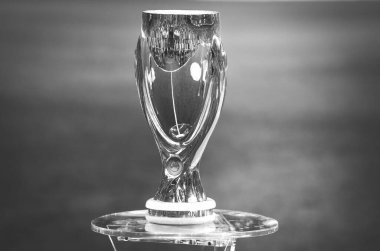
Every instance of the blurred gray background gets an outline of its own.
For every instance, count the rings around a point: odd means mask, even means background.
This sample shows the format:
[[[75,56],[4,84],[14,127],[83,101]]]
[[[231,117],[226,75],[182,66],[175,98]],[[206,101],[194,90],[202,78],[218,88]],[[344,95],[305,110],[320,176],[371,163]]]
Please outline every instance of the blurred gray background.
[[[277,218],[280,223],[280,231],[272,236],[238,241],[237,250],[353,250],[380,250],[379,239],[380,98],[380,4],[373,2],[280,2],[154,1],[2,1],[0,5],[0,140],[1,250],[111,250],[108,239],[90,231],[90,220],[106,213],[143,208],[146,200],[153,195],[158,185],[161,171],[159,156],[153,138],[141,111],[134,79],[133,54],[140,28],[141,12],[146,9],[208,9],[221,11],[222,39],[229,58],[227,97],[220,120],[204,154],[201,164],[202,181],[207,195],[215,199],[219,208],[249,211]],[[127,250],[176,250],[189,248],[182,246],[125,243]]]

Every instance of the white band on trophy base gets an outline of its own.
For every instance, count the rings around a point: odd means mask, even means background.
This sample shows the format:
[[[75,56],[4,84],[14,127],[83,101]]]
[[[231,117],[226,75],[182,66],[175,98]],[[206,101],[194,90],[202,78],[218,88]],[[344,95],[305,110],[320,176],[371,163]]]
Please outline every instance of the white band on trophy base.
[[[199,217],[195,217],[185,218],[181,217],[179,218],[175,218],[160,216],[152,216],[148,214],[145,215],[146,220],[151,223],[169,225],[185,225],[202,224],[214,221],[215,216],[214,212],[210,215]]]
[[[150,222],[145,224],[145,231],[148,232],[152,232],[156,234],[159,233],[164,235],[173,234],[177,235],[180,234],[185,234],[189,235],[194,234],[204,234],[212,232],[215,232],[217,229],[216,225],[212,222],[203,224],[201,224],[173,225],[167,225],[151,223]]]
[[[152,198],[146,202],[146,208],[148,209],[148,213],[146,216],[147,221],[154,223],[161,224],[180,225],[201,224],[213,221],[215,217],[213,210],[215,208],[216,204],[214,200],[208,197],[207,200],[202,202],[164,202],[156,200]]]
[[[213,209],[217,206],[214,200],[210,198],[207,198],[207,200],[200,202],[166,202],[155,200],[152,198],[148,200],[147,201],[145,207],[149,209],[160,211],[193,211],[208,210]]]

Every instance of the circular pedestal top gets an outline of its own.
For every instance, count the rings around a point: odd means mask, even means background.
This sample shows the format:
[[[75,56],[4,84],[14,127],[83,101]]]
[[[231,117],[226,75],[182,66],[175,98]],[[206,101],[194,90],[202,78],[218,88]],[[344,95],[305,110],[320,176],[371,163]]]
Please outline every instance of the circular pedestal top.
[[[278,222],[268,217],[256,214],[244,212],[214,209],[215,217],[214,221],[209,223],[196,225],[163,225],[146,222],[145,216],[148,212],[144,210],[129,211],[105,215],[95,219],[91,223],[91,227],[93,231],[102,234],[135,240],[145,240],[150,241],[167,239],[165,240],[221,240],[254,237],[271,234],[278,230]]]

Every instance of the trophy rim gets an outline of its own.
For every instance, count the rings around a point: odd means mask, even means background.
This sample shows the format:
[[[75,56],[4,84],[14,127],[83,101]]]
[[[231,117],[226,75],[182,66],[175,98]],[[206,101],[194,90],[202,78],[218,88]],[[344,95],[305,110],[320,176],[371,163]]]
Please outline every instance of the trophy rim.
[[[219,13],[218,11],[206,10],[185,10],[181,9],[183,10],[147,10],[143,11],[144,14],[161,15],[167,15],[194,16],[214,15],[219,15]]]

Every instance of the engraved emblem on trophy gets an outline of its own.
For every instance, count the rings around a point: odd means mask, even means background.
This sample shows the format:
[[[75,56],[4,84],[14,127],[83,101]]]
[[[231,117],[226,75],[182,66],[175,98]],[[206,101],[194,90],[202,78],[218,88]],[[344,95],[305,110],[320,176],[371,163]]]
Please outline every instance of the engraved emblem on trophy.
[[[182,225],[189,224],[199,224],[213,221],[214,217],[213,209],[216,205],[214,200],[207,197],[201,183],[199,163],[208,141],[215,127],[219,117],[225,96],[227,59],[221,43],[219,13],[212,11],[195,11],[149,10],[143,12],[141,33],[138,39],[135,55],[135,72],[138,90],[142,108],[159,150],[162,164],[151,168],[162,168],[162,175],[161,180],[157,180],[158,189],[146,203],[148,211],[146,218],[150,223]]]

